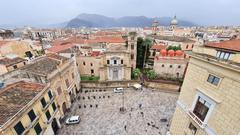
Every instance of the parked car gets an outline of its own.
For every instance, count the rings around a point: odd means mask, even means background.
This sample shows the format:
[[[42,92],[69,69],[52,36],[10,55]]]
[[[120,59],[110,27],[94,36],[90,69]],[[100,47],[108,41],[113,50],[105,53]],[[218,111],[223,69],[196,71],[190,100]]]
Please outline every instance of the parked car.
[[[123,88],[114,88],[113,92],[114,90],[114,93],[123,93]]]
[[[66,120],[66,123],[67,125],[78,124],[80,123],[80,116],[72,116]]]

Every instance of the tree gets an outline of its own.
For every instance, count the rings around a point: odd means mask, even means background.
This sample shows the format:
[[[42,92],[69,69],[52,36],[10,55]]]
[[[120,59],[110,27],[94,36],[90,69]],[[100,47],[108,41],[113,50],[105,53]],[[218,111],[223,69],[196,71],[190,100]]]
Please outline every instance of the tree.
[[[145,62],[148,58],[150,54],[150,48],[152,44],[152,40],[148,39],[143,40],[145,39],[142,38],[140,36],[137,40],[137,62],[136,64],[137,68],[142,69],[145,63]]]
[[[180,45],[176,46],[171,46],[171,45],[167,47],[167,50],[174,50],[174,51],[178,50],[182,50]]]
[[[138,79],[140,77],[141,73],[140,69],[137,68],[133,70],[132,75],[134,79]]]
[[[152,80],[157,78],[157,73],[153,70],[148,70],[147,72],[146,70],[146,75],[148,79]]]

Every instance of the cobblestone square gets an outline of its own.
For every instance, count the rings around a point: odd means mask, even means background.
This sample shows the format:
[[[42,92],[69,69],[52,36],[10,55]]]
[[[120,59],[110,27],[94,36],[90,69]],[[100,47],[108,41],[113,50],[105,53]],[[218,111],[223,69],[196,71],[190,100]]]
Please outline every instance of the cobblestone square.
[[[78,97],[72,108],[71,112],[69,112],[68,116],[79,115],[81,119],[81,123],[74,125],[68,125],[62,124],[63,127],[59,130],[58,134],[61,135],[165,135],[169,128],[169,124],[173,115],[176,105],[178,94],[162,92],[162,91],[143,88],[143,90],[139,91],[129,88],[125,90],[124,94],[118,93],[114,93],[113,89],[83,89],[83,93],[79,93]],[[120,108],[124,105],[126,109],[125,113],[120,112]]]

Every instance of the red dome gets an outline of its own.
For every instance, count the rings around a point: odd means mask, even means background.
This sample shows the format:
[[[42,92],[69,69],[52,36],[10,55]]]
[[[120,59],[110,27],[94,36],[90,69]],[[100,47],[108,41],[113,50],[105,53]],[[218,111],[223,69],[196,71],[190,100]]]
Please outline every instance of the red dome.
[[[168,53],[169,56],[174,56],[175,53],[174,50],[169,50]]]
[[[182,56],[183,54],[184,53],[180,50],[178,50],[175,52],[176,56]]]
[[[163,49],[160,51],[160,53],[162,56],[166,56],[167,54],[167,50]]]

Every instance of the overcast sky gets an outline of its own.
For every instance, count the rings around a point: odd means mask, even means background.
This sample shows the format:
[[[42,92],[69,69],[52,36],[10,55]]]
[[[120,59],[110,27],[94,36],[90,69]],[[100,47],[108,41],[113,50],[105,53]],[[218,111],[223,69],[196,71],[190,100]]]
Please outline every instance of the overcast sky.
[[[116,17],[138,15],[142,15],[150,17],[164,17],[168,16],[172,17],[175,13],[178,18],[187,20],[202,25],[240,25],[240,0],[0,0],[0,24],[15,24],[28,25],[51,24],[64,22],[69,20],[81,13],[91,13],[100,14],[112,17]]]

